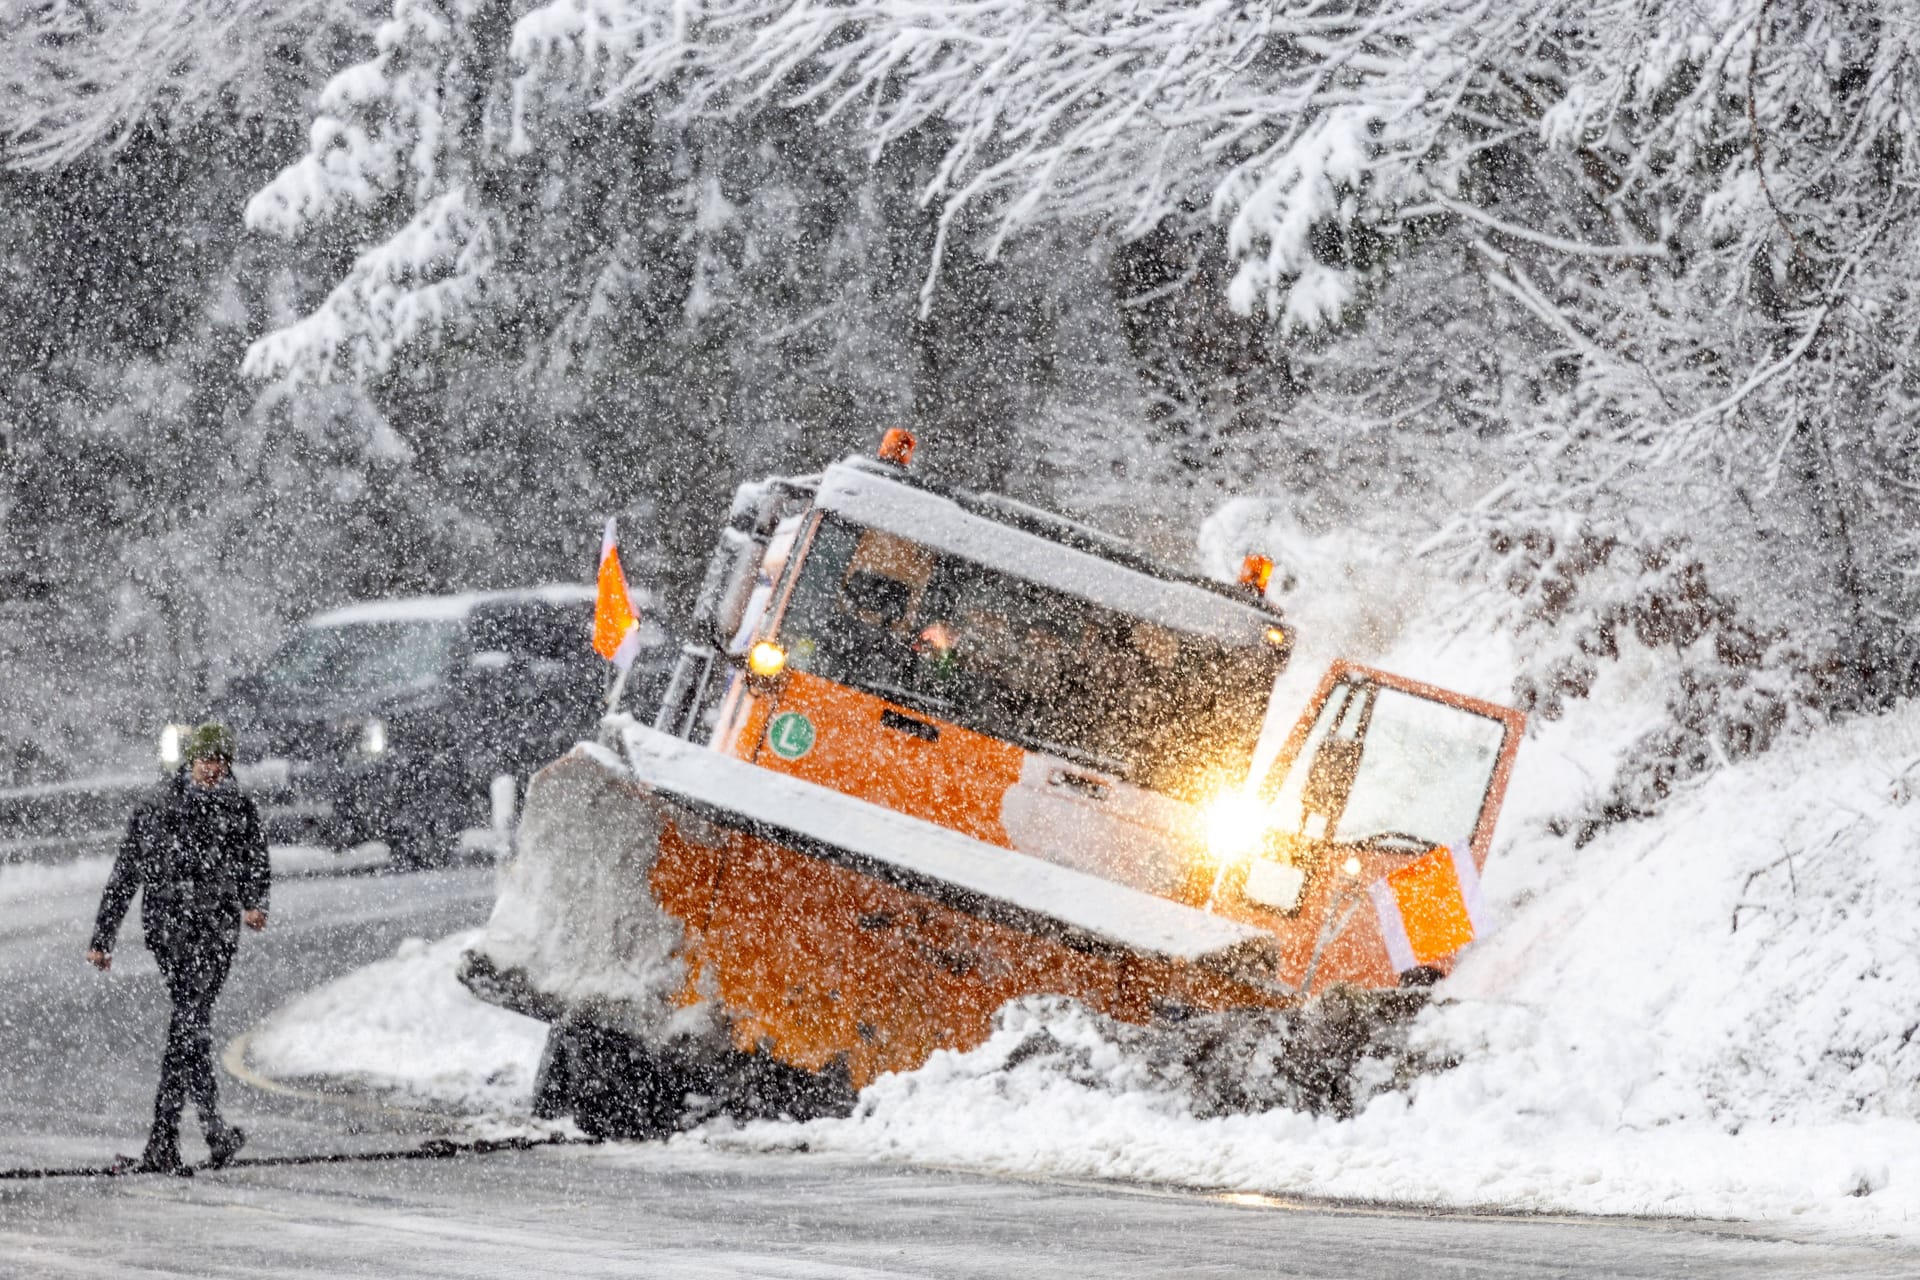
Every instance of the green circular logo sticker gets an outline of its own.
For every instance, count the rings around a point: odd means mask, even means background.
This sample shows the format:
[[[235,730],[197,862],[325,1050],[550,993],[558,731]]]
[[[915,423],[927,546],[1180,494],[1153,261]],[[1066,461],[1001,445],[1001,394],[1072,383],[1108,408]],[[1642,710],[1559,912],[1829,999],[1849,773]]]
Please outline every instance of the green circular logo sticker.
[[[815,744],[816,732],[814,725],[804,714],[790,711],[775,716],[769,727],[766,741],[776,755],[785,760],[796,760],[806,755]]]

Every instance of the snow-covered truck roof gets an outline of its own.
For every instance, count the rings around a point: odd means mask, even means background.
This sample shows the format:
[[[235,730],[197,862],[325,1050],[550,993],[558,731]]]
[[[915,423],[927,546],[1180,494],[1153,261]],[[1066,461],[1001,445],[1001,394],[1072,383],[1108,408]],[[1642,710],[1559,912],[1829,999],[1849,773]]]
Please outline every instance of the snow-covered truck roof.
[[[814,507],[971,562],[1178,631],[1207,636],[1235,646],[1260,645],[1282,617],[1252,595],[1239,593],[1223,584],[1161,568],[1122,541],[999,496],[949,493],[879,471],[861,459],[828,466],[814,498]]]
[[[460,621],[479,607],[536,604],[553,606],[593,602],[596,593],[591,586],[561,582],[520,589],[474,592],[432,596],[396,597],[354,603],[328,610],[309,618],[303,625],[310,627],[331,627],[395,621]],[[636,598],[636,607],[647,603]]]

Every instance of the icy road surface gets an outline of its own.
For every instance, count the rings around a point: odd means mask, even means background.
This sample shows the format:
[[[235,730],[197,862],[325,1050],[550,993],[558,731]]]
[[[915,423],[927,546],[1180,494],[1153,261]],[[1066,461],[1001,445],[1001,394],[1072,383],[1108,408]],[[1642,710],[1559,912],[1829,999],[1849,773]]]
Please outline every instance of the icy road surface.
[[[1920,1252],[1885,1241],[1728,1224],[1409,1215],[1100,1184],[1028,1182],[814,1155],[741,1153],[647,1146],[555,1148],[439,1160],[250,1166],[182,1181],[152,1178],[0,1180],[0,1275],[487,1276],[634,1274],[698,1277],[1288,1275],[1393,1277],[1480,1276],[1910,1276],[1920,1272]],[[152,966],[126,937],[113,977],[102,982],[80,960],[104,863],[0,871],[0,1168],[81,1166],[137,1144],[150,1100],[161,1013]],[[490,871],[467,869],[399,876],[318,876],[278,884],[272,930],[248,941],[218,1014],[221,1043],[303,990],[392,952],[409,936],[432,936],[479,923],[490,899]],[[223,1098],[254,1139],[249,1159],[408,1149],[424,1136],[421,1121],[364,1104],[333,1106],[262,1093],[226,1078]]]

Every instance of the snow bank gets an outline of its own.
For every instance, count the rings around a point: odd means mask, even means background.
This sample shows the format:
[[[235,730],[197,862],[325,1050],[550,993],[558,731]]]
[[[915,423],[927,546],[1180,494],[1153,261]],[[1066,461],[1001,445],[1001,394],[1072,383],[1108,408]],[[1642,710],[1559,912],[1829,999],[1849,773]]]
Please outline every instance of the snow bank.
[[[430,943],[416,939],[405,941],[393,957],[359,969],[282,1007],[254,1030],[249,1045],[249,1063],[268,1077],[366,1090],[393,1098],[464,1113],[524,1116],[529,1106],[534,1075],[545,1040],[546,1025],[477,1000],[454,977],[459,956],[479,935],[475,930]]]
[[[1844,725],[1706,783],[1657,822],[1623,827],[1583,849],[1533,834],[1509,843],[1487,885],[1503,927],[1473,949],[1412,1029],[1412,1052],[1459,1063],[1377,1095],[1348,1123],[1281,1108],[1256,1114],[1205,1115],[1209,1081],[1179,1083],[1154,1069],[1125,1031],[1064,1002],[1030,1002],[1004,1010],[994,1038],[970,1054],[941,1053],[919,1072],[876,1081],[852,1118],[710,1135],[726,1145],[807,1148],[1053,1175],[1122,1177],[1242,1190],[1546,1210],[1813,1218],[1851,1224],[1897,1225],[1920,1212],[1920,997],[1920,843],[1902,774],[1920,761],[1920,709]]]

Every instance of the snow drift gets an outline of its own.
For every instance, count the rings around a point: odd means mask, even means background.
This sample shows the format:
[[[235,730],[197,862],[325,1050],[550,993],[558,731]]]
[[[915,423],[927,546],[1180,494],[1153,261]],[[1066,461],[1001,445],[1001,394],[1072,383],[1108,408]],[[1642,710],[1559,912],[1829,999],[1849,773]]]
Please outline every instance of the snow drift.
[[[277,1079],[311,1081],[327,1087],[368,1091],[402,1103],[421,1103],[457,1113],[488,1116],[525,1115],[547,1028],[540,1022],[475,1000],[455,979],[454,967],[463,949],[479,937],[476,930],[429,943],[416,938],[403,943],[394,956],[364,967],[290,1002],[252,1031],[247,1054],[253,1068]]]
[[[940,1053],[921,1072],[877,1081],[851,1118],[711,1135],[725,1144],[844,1151],[1055,1175],[1123,1177],[1237,1189],[1512,1208],[1901,1221],[1920,1205],[1920,1049],[1914,1046],[1920,973],[1920,864],[1907,780],[1920,772],[1920,712],[1912,709],[1836,727],[1756,763],[1721,772],[1655,822],[1622,826],[1583,848],[1531,832],[1504,842],[1485,882],[1502,928],[1474,948],[1405,1035],[1350,1058],[1354,1119],[1274,1085],[1268,1110],[1221,1106],[1219,1093],[1268,1061],[1256,1038],[1237,1051],[1170,1062],[1166,1048],[1063,1001],[1032,1001],[1004,1010],[994,1039],[970,1054]]]

